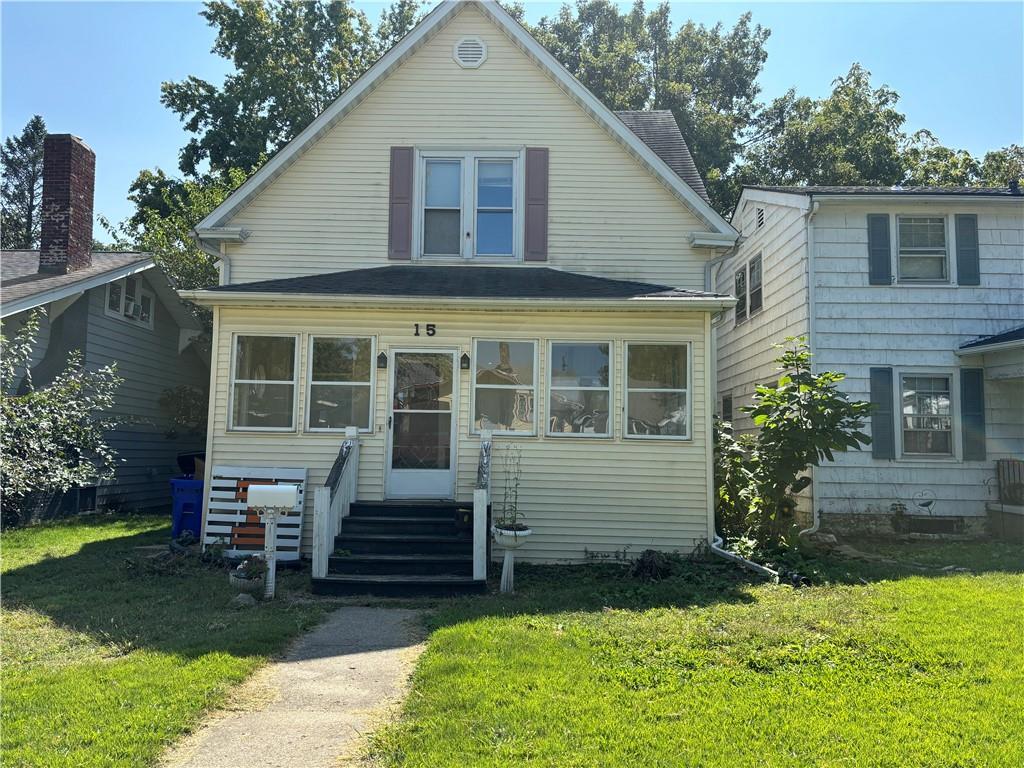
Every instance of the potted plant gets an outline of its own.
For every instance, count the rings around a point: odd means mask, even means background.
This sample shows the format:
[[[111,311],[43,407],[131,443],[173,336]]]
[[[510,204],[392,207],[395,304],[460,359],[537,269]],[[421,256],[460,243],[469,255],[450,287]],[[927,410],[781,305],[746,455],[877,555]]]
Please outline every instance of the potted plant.
[[[505,480],[499,514],[492,527],[492,534],[496,543],[507,550],[520,547],[533,532],[523,521],[524,517],[518,507],[519,488],[521,480],[521,449],[517,446],[509,446],[504,456],[505,472]]]
[[[267,564],[261,557],[251,556],[241,561],[234,569],[229,572],[229,581],[238,591],[248,593],[260,593],[264,587]]]

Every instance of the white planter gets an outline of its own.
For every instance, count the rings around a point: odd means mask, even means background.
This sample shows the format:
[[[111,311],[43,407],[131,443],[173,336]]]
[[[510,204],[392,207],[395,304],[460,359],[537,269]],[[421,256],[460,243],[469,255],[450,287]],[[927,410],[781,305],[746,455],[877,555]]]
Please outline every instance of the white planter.
[[[491,530],[495,543],[499,546],[505,549],[515,549],[521,546],[532,533],[532,530],[528,528],[524,530],[516,531],[498,528],[492,526]]]

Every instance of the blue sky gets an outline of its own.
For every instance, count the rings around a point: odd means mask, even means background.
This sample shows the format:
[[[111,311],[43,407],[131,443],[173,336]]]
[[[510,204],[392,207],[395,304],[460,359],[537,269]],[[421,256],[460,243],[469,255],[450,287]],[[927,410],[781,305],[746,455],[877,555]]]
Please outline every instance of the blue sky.
[[[819,98],[829,92],[831,81],[857,60],[873,72],[875,84],[887,83],[901,93],[900,109],[908,115],[907,129],[930,128],[944,144],[980,153],[1012,143],[1024,143],[1024,1],[996,3],[857,3],[699,2],[673,3],[673,20],[732,24],[743,11],[752,10],[754,21],[770,28],[769,57],[760,81],[767,99],[795,87],[800,94]],[[214,34],[198,15],[199,3],[93,3],[7,2],[0,4],[2,88],[0,123],[4,137],[19,131],[35,112],[43,115],[51,132],[70,132],[82,136],[98,154],[96,212],[117,221],[133,213],[126,197],[128,186],[142,168],[160,167],[177,172],[177,154],[188,138],[176,117],[159,103],[160,82],[194,75],[219,83],[230,67],[210,52]],[[559,3],[526,3],[530,22],[558,10]],[[375,22],[385,3],[358,3]]]

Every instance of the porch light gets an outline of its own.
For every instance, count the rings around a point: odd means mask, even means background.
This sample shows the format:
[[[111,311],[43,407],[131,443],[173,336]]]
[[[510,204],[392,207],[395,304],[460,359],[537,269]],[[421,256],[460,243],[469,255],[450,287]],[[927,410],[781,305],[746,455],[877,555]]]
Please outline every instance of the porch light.
[[[471,359],[468,353],[463,353],[460,359],[460,370],[470,370],[471,364]]]
[[[388,365],[388,355],[384,352],[380,352],[377,358],[377,369],[387,369]]]

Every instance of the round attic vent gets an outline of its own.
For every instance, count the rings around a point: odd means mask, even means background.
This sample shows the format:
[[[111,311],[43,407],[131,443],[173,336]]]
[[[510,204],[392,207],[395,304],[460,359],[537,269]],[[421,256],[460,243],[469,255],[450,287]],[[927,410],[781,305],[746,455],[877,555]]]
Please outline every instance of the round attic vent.
[[[482,65],[486,59],[487,55],[487,47],[485,42],[479,37],[464,37],[457,41],[453,50],[453,58],[462,68],[476,68]]]

